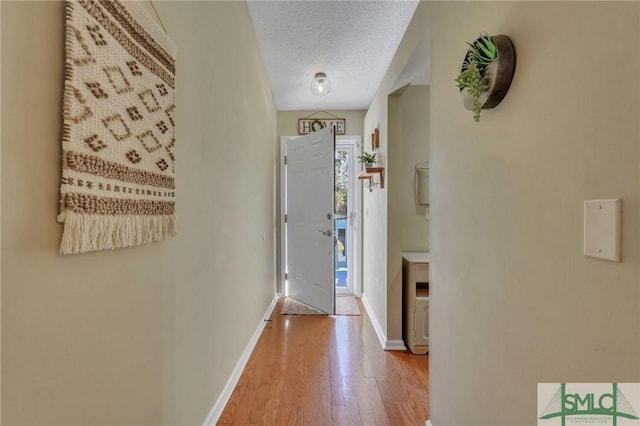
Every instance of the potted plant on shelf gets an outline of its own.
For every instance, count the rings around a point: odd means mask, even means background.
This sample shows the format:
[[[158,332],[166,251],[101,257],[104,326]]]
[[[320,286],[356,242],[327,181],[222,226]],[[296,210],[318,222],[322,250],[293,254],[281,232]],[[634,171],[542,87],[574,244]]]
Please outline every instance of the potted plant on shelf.
[[[358,156],[360,163],[364,164],[365,168],[370,168],[374,167],[376,161],[376,157],[377,153],[373,152],[373,153],[364,152]]]
[[[508,90],[513,77],[515,66],[515,52],[511,40],[505,35],[490,36],[482,33],[473,43],[467,43],[469,47],[463,61],[460,72],[455,81],[462,95],[464,107],[474,112],[474,121],[479,122],[481,109],[493,108],[499,104],[506,94]]]

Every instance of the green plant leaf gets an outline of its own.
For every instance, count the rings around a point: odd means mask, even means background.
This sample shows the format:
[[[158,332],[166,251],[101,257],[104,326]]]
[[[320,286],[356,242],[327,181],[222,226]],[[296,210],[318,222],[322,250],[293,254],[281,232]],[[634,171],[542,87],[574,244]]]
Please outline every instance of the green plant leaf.
[[[361,163],[367,163],[372,162],[370,163],[375,163],[377,153],[372,153],[364,152],[358,156],[358,160],[359,159]]]
[[[496,58],[497,54],[497,49],[493,43],[491,39],[480,39],[482,40],[479,44],[478,42],[478,47],[486,56],[488,58],[492,60]]]
[[[475,122],[479,122],[482,106],[479,101],[482,90],[482,71],[497,58],[497,48],[491,37],[486,34],[480,34],[480,37],[472,43],[467,42],[469,48],[463,62],[460,73],[454,80],[458,88],[462,90],[466,89],[468,94],[472,97],[473,103],[473,116]]]

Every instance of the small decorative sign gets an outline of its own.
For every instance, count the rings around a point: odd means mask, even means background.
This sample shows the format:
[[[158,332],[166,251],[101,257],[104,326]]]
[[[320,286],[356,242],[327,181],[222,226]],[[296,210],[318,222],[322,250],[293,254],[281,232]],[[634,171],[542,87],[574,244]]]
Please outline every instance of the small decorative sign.
[[[299,134],[302,135],[311,133],[320,130],[329,126],[334,126],[336,135],[344,135],[346,126],[346,119],[342,118],[299,118]]]
[[[375,149],[379,148],[379,129],[375,127],[374,131],[371,136],[372,137],[371,142],[372,146],[372,150],[377,150]]]

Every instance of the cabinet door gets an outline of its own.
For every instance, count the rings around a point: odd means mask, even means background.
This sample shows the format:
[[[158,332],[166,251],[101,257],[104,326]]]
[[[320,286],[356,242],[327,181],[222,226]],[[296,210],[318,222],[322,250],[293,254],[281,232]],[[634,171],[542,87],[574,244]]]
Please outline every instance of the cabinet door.
[[[416,298],[415,303],[415,315],[414,319],[415,323],[415,330],[414,345],[429,345],[429,326],[428,322],[429,300],[428,298]]]

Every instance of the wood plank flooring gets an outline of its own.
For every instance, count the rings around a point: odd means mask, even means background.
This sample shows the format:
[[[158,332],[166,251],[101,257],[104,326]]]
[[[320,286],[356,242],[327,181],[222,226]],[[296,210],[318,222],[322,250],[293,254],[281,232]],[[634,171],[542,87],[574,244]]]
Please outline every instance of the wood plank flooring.
[[[428,417],[428,356],[396,351],[383,351],[369,319],[360,301],[358,301],[362,316],[279,315],[284,299],[280,299],[220,419],[218,425],[337,425],[424,425]]]

